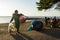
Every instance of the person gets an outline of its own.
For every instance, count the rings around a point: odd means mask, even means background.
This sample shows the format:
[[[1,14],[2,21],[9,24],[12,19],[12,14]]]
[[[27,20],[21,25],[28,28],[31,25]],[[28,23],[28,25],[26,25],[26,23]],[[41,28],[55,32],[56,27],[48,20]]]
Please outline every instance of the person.
[[[57,21],[56,17],[54,17],[53,22],[53,27],[56,28],[57,26]]]
[[[47,26],[48,22],[47,21],[47,17],[45,17],[45,26]]]
[[[14,18],[15,25],[15,29],[16,27],[18,34],[19,32],[19,28],[20,24],[19,19],[20,15],[18,14],[18,10],[15,10],[15,11],[12,16],[12,20],[11,18],[10,23],[13,21]]]

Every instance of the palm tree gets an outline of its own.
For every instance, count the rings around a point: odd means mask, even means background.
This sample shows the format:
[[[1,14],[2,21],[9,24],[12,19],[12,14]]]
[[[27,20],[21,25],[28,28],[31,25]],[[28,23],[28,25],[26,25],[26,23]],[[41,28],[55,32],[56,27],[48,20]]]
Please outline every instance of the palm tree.
[[[49,9],[55,4],[60,1],[60,0],[39,0],[39,2],[36,2],[36,3],[38,7],[37,6],[38,10],[42,10],[45,9],[45,10]]]

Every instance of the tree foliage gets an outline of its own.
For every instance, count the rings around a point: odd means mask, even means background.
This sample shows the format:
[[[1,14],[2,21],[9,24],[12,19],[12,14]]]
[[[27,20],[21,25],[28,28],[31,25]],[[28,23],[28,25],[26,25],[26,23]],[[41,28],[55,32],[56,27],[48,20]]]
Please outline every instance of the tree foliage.
[[[38,7],[37,6],[38,10],[42,10],[45,9],[46,10],[50,8],[56,3],[60,1],[60,0],[39,0],[41,1],[37,2],[36,3]]]

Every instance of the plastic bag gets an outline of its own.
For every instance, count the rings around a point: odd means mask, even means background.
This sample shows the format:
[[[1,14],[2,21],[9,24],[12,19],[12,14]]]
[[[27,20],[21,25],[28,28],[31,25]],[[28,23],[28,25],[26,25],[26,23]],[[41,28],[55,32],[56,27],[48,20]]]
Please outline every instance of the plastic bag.
[[[29,31],[31,31],[33,29],[33,25],[31,25],[26,29]]]

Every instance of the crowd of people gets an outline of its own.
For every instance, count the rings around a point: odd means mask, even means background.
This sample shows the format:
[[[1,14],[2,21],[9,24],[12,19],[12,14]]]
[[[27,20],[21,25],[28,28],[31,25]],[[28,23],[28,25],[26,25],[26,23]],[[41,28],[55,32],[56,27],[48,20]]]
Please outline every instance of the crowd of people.
[[[52,28],[52,27],[55,28],[60,27],[60,19],[56,17],[52,18],[51,16],[51,18],[45,17],[45,26],[48,26]]]

